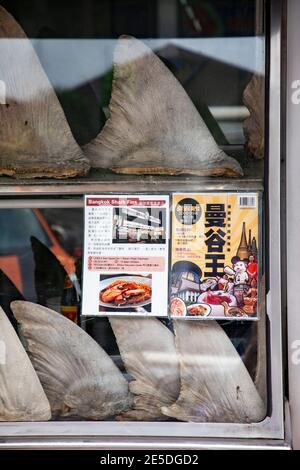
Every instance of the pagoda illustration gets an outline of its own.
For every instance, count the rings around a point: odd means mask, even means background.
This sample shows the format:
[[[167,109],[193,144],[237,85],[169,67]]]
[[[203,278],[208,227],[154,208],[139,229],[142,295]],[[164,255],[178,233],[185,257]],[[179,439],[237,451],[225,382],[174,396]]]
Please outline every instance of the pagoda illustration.
[[[241,238],[239,246],[236,254],[241,260],[248,259],[250,254],[249,252],[246,234],[246,224],[247,223],[243,222]]]
[[[257,242],[255,237],[254,236],[252,240],[250,254],[252,254],[254,257],[256,261],[258,256],[258,251]]]
[[[241,260],[248,260],[250,255],[254,256],[255,260],[257,260],[258,252],[257,241],[255,237],[252,237],[252,232],[250,228],[248,236],[248,240],[247,242],[246,229],[246,224],[247,223],[243,222],[241,237],[240,243],[236,254]]]
[[[248,241],[248,251],[251,252],[252,248],[252,232],[250,228],[249,232]]]

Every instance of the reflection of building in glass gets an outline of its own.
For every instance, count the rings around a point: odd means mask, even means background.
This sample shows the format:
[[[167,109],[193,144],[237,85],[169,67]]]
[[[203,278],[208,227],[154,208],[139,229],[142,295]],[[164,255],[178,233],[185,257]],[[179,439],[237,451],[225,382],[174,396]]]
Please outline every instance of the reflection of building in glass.
[[[113,238],[115,242],[129,241],[136,242],[156,242],[165,243],[165,228],[163,222],[163,210],[155,209],[151,208],[147,209],[141,208],[138,209],[126,207],[114,209],[114,218],[113,222],[114,226],[113,233]]]
[[[200,292],[200,288],[202,272],[198,266],[191,262],[180,261],[175,263],[172,269],[172,279],[171,294],[180,298],[186,302],[196,302]]]

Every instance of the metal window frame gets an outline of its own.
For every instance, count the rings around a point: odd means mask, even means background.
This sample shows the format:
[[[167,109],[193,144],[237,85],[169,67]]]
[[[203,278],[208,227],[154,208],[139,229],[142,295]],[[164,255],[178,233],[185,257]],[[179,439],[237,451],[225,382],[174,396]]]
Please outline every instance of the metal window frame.
[[[271,16],[270,20],[269,121],[269,135],[268,146],[271,159],[268,176],[269,237],[268,241],[269,261],[269,289],[266,299],[267,311],[270,323],[269,339],[270,357],[270,380],[272,408],[271,415],[259,423],[245,424],[154,422],[82,422],[0,423],[0,448],[70,448],[74,447],[101,448],[140,448],[149,444],[153,447],[175,448],[221,448],[227,445],[243,447],[241,439],[247,439],[248,445],[258,447],[269,448],[273,445],[282,448],[289,448],[289,444],[284,443],[284,405],[282,348],[281,267],[281,188],[282,104],[281,100],[282,56],[282,24],[285,5],[285,0],[272,0],[270,4]],[[262,181],[256,178],[232,181],[195,178],[169,178],[146,177],[142,180],[128,177],[124,179],[110,176],[101,181],[92,176],[89,180],[58,182],[44,181],[26,182],[19,184],[4,178],[0,186],[1,207],[79,207],[82,203],[79,196],[85,193],[102,192],[128,192],[129,188],[139,192],[172,191],[195,191],[232,190],[263,190]],[[222,446],[218,438],[223,440]]]
[[[291,100],[295,90],[293,86],[294,82],[300,78],[299,26],[300,4],[299,0],[287,0],[287,45],[288,49],[287,66],[287,85],[286,89],[287,107],[287,113],[286,126],[287,130],[286,147],[287,154],[286,161],[286,226],[285,226],[287,241],[287,306],[288,354],[289,392],[289,396],[292,418],[292,428],[293,446],[295,450],[300,450],[300,401],[299,346],[300,332],[298,292],[298,265],[300,257],[299,240],[300,221],[299,214],[299,200],[300,196],[299,173],[300,169],[299,154],[300,137],[299,130],[300,105]]]

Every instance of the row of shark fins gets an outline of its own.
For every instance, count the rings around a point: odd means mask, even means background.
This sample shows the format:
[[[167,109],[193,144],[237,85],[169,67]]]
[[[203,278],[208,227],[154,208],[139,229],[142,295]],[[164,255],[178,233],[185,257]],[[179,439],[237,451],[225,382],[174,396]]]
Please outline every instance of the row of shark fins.
[[[173,419],[190,422],[248,423],[261,421],[266,415],[266,406],[241,358],[227,335],[216,321],[173,321],[174,333],[156,318],[144,318],[110,317],[110,321],[127,374],[125,377],[104,349],[83,330],[64,316],[43,306],[20,300],[11,302],[11,309],[19,325],[19,337],[4,311],[0,307],[0,421],[43,421],[51,419],[69,419],[102,420],[107,419],[147,421]]]
[[[162,420],[174,418],[185,421],[216,422],[243,422],[260,421],[266,415],[265,352],[265,315],[261,315],[259,323],[254,322],[254,341],[246,342],[258,352],[252,357],[252,351],[245,352],[243,362],[225,331],[214,321],[181,321],[173,322],[175,334],[156,318],[124,318],[110,317],[110,322],[126,372],[127,381],[106,352],[82,329],[61,315],[43,306],[27,302],[10,279],[0,269],[0,305],[4,308],[0,312],[0,421],[10,421],[60,419],[89,419],[102,420],[113,416],[125,420]],[[48,305],[56,299],[58,309],[66,272],[51,251],[37,239],[32,236],[31,241],[35,264],[35,287],[39,304]]]
[[[190,174],[204,176],[241,176],[243,172],[238,162],[224,153],[218,146],[199,113],[181,85],[159,58],[143,43],[132,37],[120,37],[115,48],[112,93],[109,108],[109,118],[103,128],[93,141],[81,148],[75,140],[58,99],[29,40],[21,27],[5,9],[0,6],[0,79],[5,88],[5,103],[0,106],[0,174],[24,178],[42,177],[65,178],[86,175],[91,167],[109,169],[118,173],[143,174]]]

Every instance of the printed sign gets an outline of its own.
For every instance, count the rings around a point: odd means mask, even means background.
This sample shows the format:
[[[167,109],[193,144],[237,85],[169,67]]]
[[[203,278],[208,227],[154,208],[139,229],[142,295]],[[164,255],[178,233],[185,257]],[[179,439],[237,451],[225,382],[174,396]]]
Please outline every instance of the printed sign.
[[[123,195],[86,195],[85,200],[85,236],[83,298],[82,315],[91,315],[168,316],[168,256],[169,234],[169,196]]]
[[[258,193],[214,193],[192,194],[173,194],[172,221],[172,263],[170,305],[170,317],[185,317],[189,319],[257,319],[257,306],[259,274],[259,238]]]

